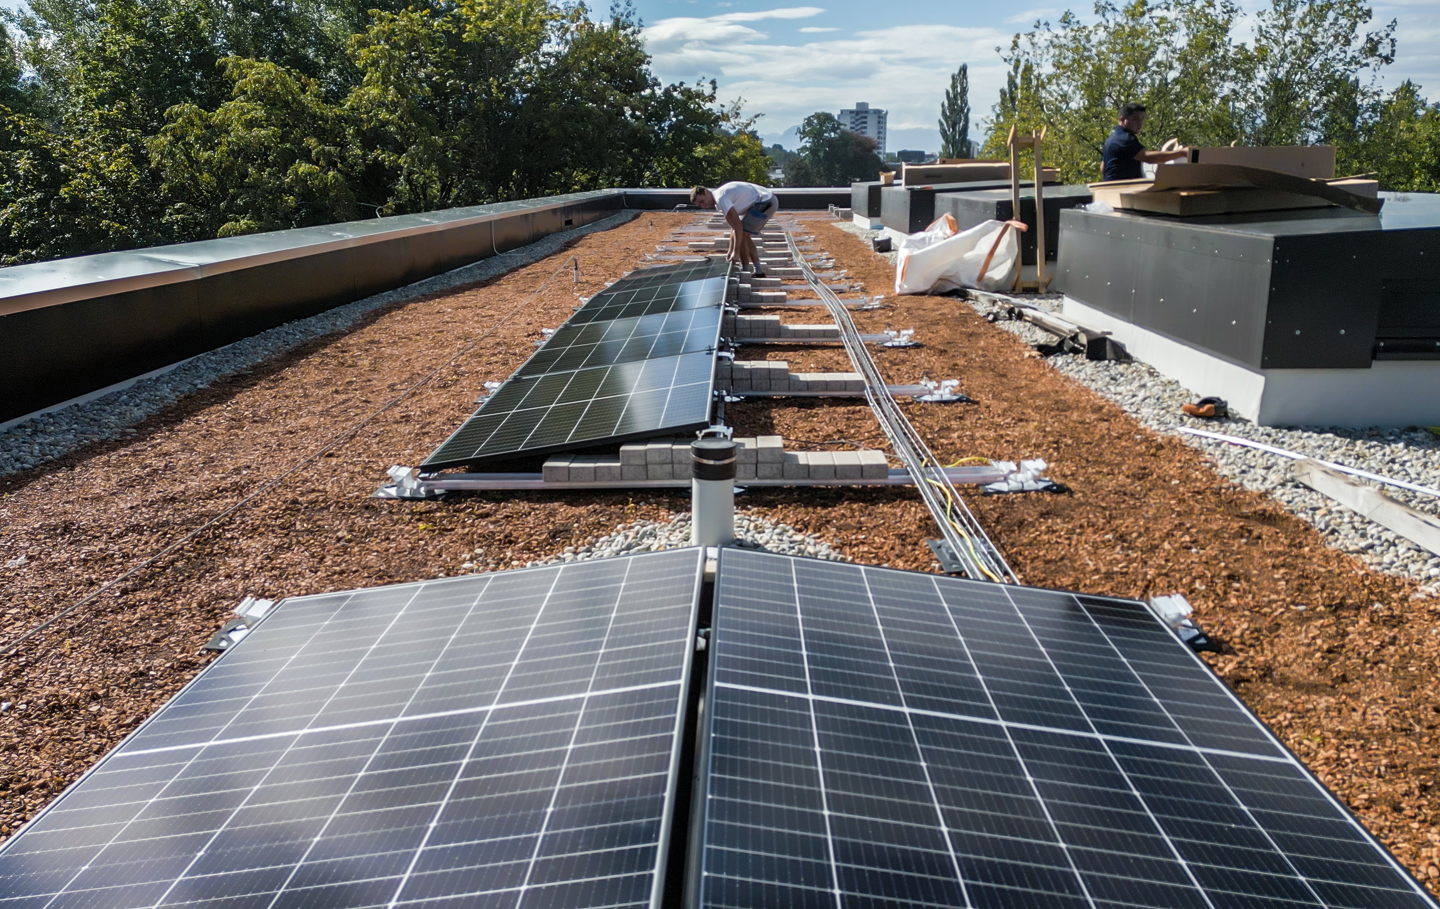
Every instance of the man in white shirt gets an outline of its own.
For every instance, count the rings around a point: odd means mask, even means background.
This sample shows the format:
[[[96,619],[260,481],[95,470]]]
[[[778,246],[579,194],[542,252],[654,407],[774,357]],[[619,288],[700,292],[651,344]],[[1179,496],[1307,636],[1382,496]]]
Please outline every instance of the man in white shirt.
[[[735,181],[724,184],[713,191],[701,186],[694,187],[691,194],[691,202],[703,209],[720,211],[730,228],[731,238],[727,259],[740,262],[742,267],[751,266],[756,277],[764,277],[764,272],[752,237],[760,234],[768,221],[779,209],[778,198],[768,189],[748,182]]]

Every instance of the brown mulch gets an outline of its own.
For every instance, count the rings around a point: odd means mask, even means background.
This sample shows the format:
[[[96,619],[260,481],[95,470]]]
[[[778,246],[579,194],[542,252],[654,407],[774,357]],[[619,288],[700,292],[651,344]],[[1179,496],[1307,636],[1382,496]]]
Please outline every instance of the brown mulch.
[[[513,567],[637,521],[688,508],[684,495],[482,494],[420,504],[369,499],[390,463],[417,463],[466,416],[483,381],[504,379],[532,350],[540,328],[561,324],[578,300],[639,265],[686,217],[649,213],[621,228],[582,238],[568,251],[486,283],[399,306],[189,397],[141,426],[133,439],[88,447],[62,461],[0,482],[0,552],[29,559],[22,568],[0,568],[1,644],[90,594],[334,442],[340,442],[262,496],[0,660],[0,826],[12,832],[208,662],[198,649],[244,595],[278,598],[452,574],[480,546],[486,567]],[[916,327],[923,349],[876,353],[891,382],[956,377],[976,405],[907,405],[909,415],[940,457],[1045,458],[1072,494],[967,498],[1025,583],[1136,597],[1181,591],[1195,604],[1201,624],[1229,646],[1211,665],[1420,877],[1440,878],[1435,746],[1440,698],[1426,689],[1436,662],[1438,602],[1412,600],[1412,586],[1367,571],[1267,498],[1229,485],[1189,446],[1145,430],[1115,406],[1057,373],[1020,343],[953,298],[909,297],[880,312],[854,314],[863,331]],[[824,537],[857,562],[933,571],[925,539],[936,531],[913,491],[753,491],[741,506]],[[885,447],[876,423],[860,401],[731,404],[727,416],[740,433],[781,433],[794,448]],[[871,293],[888,290],[894,273],[855,237],[816,222],[816,239]],[[739,357],[789,360],[796,371],[849,370],[839,349],[749,347]],[[406,399],[355,428],[490,329],[495,333]],[[824,322],[823,309],[785,312],[787,322]],[[570,257],[580,263],[581,284],[571,287]]]

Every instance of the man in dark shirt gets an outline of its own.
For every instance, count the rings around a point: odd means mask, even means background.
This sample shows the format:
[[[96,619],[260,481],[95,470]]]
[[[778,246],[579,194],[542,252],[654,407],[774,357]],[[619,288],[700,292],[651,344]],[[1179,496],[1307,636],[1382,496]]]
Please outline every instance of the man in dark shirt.
[[[1142,163],[1161,163],[1188,157],[1188,149],[1181,148],[1171,151],[1147,151],[1137,137],[1143,127],[1147,108],[1136,102],[1128,102],[1120,109],[1118,123],[1105,142],[1102,149],[1103,170],[1102,179],[1106,181],[1139,179],[1143,177]]]

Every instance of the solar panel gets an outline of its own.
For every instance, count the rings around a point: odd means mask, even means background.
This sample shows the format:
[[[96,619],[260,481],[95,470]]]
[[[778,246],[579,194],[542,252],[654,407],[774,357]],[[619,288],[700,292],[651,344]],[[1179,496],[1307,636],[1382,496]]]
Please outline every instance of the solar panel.
[[[717,580],[707,718],[699,904],[708,907],[1051,907],[1190,909],[1333,907],[1383,909],[1437,905],[1187,648],[1138,603],[725,549]]]
[[[589,322],[581,324],[569,323],[555,332],[548,341],[515,375],[530,376],[699,352],[714,351],[718,345],[722,313],[718,305],[703,309],[691,309],[634,318]]]
[[[420,466],[430,470],[578,449],[587,446],[681,433],[709,426],[714,368],[729,264],[720,259],[636,271],[596,296],[560,328],[496,393]]]
[[[205,671],[0,851],[0,905],[8,907],[257,907],[651,907],[661,891],[702,565],[699,551],[683,550],[618,559],[291,599]]]
[[[537,376],[516,376],[509,381],[469,420],[424,461],[423,468],[431,469],[580,448],[591,445],[700,429],[708,425],[714,375],[713,351]]]
[[[569,324],[580,324],[716,306],[723,300],[731,264],[723,259],[709,259],[703,262],[687,263],[639,270],[615,283],[589,301],[569,320]]]

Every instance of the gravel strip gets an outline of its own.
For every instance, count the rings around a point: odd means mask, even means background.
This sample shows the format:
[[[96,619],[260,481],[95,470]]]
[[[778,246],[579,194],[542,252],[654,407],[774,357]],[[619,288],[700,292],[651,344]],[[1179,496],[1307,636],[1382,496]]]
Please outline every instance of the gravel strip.
[[[403,287],[331,309],[316,316],[288,323],[231,345],[191,358],[165,373],[141,380],[129,387],[95,399],[39,415],[0,431],[0,477],[47,463],[91,442],[135,436],[132,426],[166,408],[184,396],[207,387],[222,377],[239,373],[307,341],[349,328],[376,310],[495,277],[553,254],[575,238],[621,225],[641,214],[627,211],[583,227],[551,235],[532,244]]]
[[[619,525],[611,534],[569,546],[553,557],[529,562],[526,567],[593,560],[623,555],[689,547],[691,543],[691,516],[688,512],[676,514],[668,521],[642,521]],[[741,548],[757,549],[785,555],[805,556],[834,561],[849,561],[846,557],[835,551],[829,543],[812,534],[805,534],[785,524],[742,512],[736,514],[735,529],[737,543]],[[477,548],[460,567],[461,574],[491,571],[502,566],[482,548]]]
[[[1330,546],[1355,555],[1374,569],[1421,582],[1423,594],[1440,598],[1440,558],[1293,479],[1289,459],[1260,451],[1177,432],[1183,426],[1240,437],[1417,484],[1440,488],[1440,438],[1425,429],[1304,427],[1288,428],[1262,427],[1241,418],[1204,420],[1187,417],[1179,408],[1204,394],[1190,391],[1142,362],[1089,361],[1078,355],[1058,355],[1047,360],[1054,368],[1118,404],[1147,427],[1179,438],[1215,460],[1217,472],[1247,488],[1267,494],[1321,531]],[[1440,517],[1440,499],[1393,487],[1383,487],[1389,495],[1417,510]],[[999,326],[1032,344],[1054,343],[1054,336],[1029,322],[1001,320]],[[1058,312],[1061,308],[1061,295],[1025,295],[1025,301]],[[882,233],[837,220],[833,226],[866,240]],[[983,300],[969,300],[970,305],[983,316],[1001,312],[1002,307]],[[883,255],[893,263],[894,253]]]
[[[1263,427],[1241,418],[1198,419],[1182,414],[1180,407],[1201,397],[1142,362],[1090,361],[1076,354],[1049,357],[1052,367],[1114,401],[1149,428],[1176,436],[1214,459],[1218,473],[1250,489],[1269,494],[1290,511],[1315,526],[1333,548],[1356,555],[1371,568],[1421,582],[1421,593],[1440,598],[1440,558],[1293,479],[1290,459],[1177,431],[1182,427],[1197,428],[1247,439],[1412,483],[1440,488],[1440,439],[1425,429],[1304,427],[1289,428]],[[1419,511],[1440,516],[1440,499],[1387,485],[1385,492]],[[998,325],[1032,343],[1053,343],[1055,337],[1028,322],[1001,320]],[[1028,301],[1058,312],[1060,296],[1026,297]],[[981,299],[968,302],[981,315],[1000,311],[1000,307]]]

